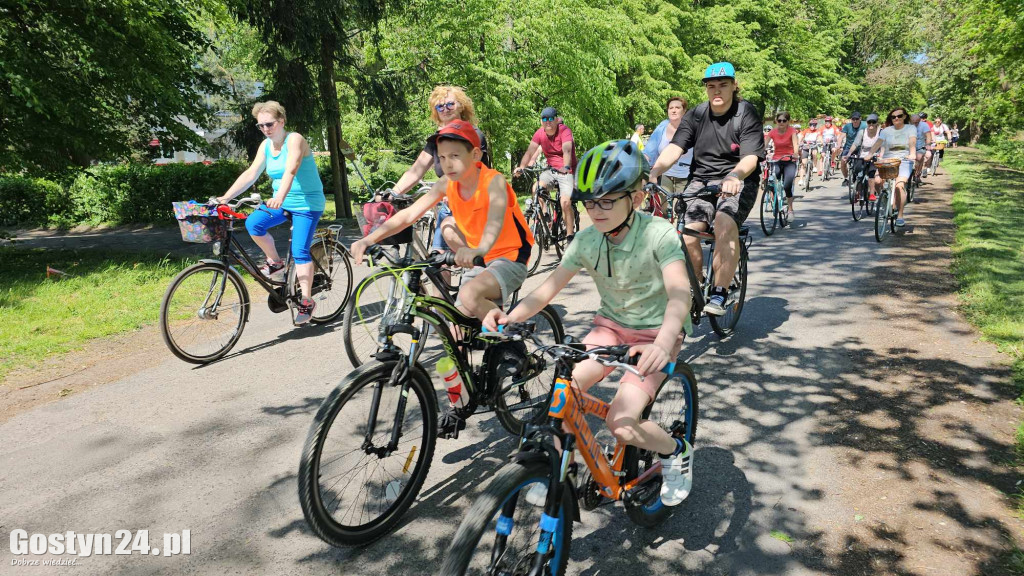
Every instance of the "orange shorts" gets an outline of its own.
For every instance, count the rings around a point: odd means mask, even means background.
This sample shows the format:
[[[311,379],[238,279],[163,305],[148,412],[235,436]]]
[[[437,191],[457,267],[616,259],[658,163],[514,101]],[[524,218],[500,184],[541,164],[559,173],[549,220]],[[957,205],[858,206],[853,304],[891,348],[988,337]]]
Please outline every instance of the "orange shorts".
[[[581,342],[589,347],[624,345],[641,345],[654,343],[660,329],[633,329],[625,327],[601,315],[595,315],[593,322],[594,327]],[[631,384],[640,388],[653,400],[661,383],[666,377],[665,373],[659,372],[648,375],[642,379],[631,372],[625,372],[620,382]],[[680,334],[669,355],[673,362],[678,355],[683,342],[683,334]],[[613,371],[613,367],[605,367],[603,378]]]

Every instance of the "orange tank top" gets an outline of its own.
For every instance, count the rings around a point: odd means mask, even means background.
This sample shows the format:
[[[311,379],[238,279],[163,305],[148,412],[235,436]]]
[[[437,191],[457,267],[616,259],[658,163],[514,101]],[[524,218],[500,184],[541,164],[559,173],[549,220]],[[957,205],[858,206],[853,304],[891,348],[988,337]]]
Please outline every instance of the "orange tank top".
[[[489,199],[488,188],[492,180],[499,172],[477,162],[480,173],[477,188],[467,200],[460,195],[460,184],[456,181],[448,181],[446,192],[449,205],[458,227],[466,239],[470,247],[475,248],[479,246],[486,225],[489,208]],[[487,263],[500,257],[525,264],[529,259],[534,239],[528,227],[511,186],[506,181],[506,195],[508,206],[499,236],[484,259]]]

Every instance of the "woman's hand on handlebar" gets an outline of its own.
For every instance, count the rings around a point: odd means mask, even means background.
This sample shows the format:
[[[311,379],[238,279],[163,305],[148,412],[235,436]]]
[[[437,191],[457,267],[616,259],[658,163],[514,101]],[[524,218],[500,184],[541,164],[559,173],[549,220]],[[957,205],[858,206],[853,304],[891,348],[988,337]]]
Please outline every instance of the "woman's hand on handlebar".
[[[490,332],[496,332],[499,330],[498,326],[508,324],[508,315],[499,308],[494,308],[487,313],[482,321],[482,325]]]
[[[668,351],[655,344],[648,344],[644,345],[633,346],[628,355],[633,356],[640,353],[640,358],[636,366],[641,375],[644,376],[660,371],[669,363],[671,359]]]

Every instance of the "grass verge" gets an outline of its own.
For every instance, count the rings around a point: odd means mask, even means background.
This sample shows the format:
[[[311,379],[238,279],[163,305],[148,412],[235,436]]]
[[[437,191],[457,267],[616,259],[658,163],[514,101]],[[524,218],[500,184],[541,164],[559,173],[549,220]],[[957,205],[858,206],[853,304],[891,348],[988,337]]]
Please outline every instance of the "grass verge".
[[[0,384],[14,367],[34,365],[46,357],[71,351],[91,339],[134,330],[156,321],[162,296],[172,278],[191,262],[183,259],[133,253],[127,254],[94,251],[34,250],[0,247],[3,272],[0,276]],[[47,267],[65,272],[67,276],[47,279]]]
[[[944,166],[950,171],[954,186],[953,204],[956,233],[953,270],[960,283],[963,309],[968,319],[979,328],[986,339],[994,343],[1012,359],[1013,380],[1020,402],[1024,405],[1024,172],[1012,170],[994,162],[988,153],[970,149],[947,150]],[[1020,422],[1016,434],[1017,465],[1024,465],[1024,422]],[[1018,512],[1024,518],[1024,497],[1018,495]]]

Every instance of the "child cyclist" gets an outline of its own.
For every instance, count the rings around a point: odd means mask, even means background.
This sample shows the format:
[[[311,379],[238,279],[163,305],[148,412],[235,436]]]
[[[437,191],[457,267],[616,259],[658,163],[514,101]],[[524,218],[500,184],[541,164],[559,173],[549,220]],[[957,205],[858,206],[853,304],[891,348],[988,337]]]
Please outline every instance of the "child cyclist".
[[[533,239],[511,187],[499,172],[482,164],[479,136],[471,123],[456,119],[442,128],[430,138],[436,146],[441,166],[447,179],[441,181],[409,207],[398,212],[370,234],[352,244],[351,253],[355,262],[360,264],[368,247],[409,227],[446,196],[458,230],[445,226],[445,240],[455,253],[456,265],[469,269],[463,276],[456,304],[464,313],[482,319],[487,312],[496,306],[494,301],[505,302],[522,284],[527,276],[526,263],[531,252]],[[482,255],[487,266],[473,268],[473,260]]]
[[[592,329],[582,342],[589,346],[632,345],[631,353],[641,355],[637,367],[643,377],[625,373],[605,420],[618,441],[658,453],[663,467],[662,503],[676,506],[688,496],[692,485],[692,447],[683,439],[672,436],[656,423],[639,419],[645,407],[651,402],[665,376],[660,370],[676,358],[682,343],[682,331],[689,318],[690,292],[680,240],[672,223],[635,210],[642,200],[642,185],[650,167],[636,144],[627,140],[616,140],[593,147],[577,165],[577,192],[573,200],[582,201],[594,225],[578,233],[573,243],[568,246],[557,269],[508,315],[495,308],[483,319],[487,329],[496,330],[497,325],[526,320],[543,309],[582,268],[594,279],[601,301]],[[608,375],[612,369],[590,360],[577,364],[572,375],[577,386],[584,391]],[[526,496],[531,503],[542,502],[546,489],[539,485]]]

